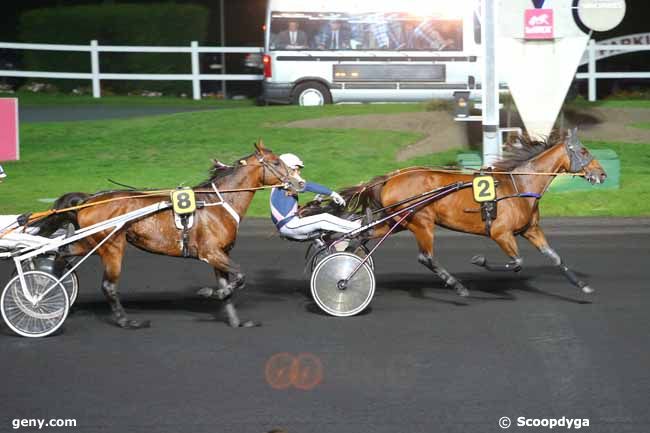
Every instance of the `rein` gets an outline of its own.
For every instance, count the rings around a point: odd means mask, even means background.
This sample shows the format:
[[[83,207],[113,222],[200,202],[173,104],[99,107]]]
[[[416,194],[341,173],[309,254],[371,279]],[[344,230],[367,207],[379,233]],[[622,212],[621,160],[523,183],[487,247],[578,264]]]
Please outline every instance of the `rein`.
[[[121,197],[117,197],[60,209],[52,209],[45,211],[24,215],[28,216],[24,225],[34,222],[53,215],[100,205],[122,200],[162,196],[168,196],[175,189],[164,189],[162,190],[154,190],[143,192],[137,195]],[[293,185],[288,169],[285,168],[285,173],[282,173],[266,161],[264,155],[256,149],[255,156],[259,164],[250,164],[244,159],[240,160],[240,167],[255,166],[260,166],[263,170],[267,169],[284,183],[256,187],[219,190],[220,193],[230,193],[270,189],[280,187],[284,187],[288,184]],[[196,189],[194,193],[202,193],[215,194],[215,189]],[[264,171],[262,175],[264,178]]]
[[[450,173],[451,174],[464,174],[471,175],[479,173],[489,174],[514,175],[528,175],[551,176],[574,176],[584,177],[586,173],[582,172],[573,173],[559,172],[555,173],[547,172],[524,172],[502,171],[492,171],[473,169],[447,168],[442,167],[440,168],[416,168],[400,170],[391,174],[385,179],[366,185],[361,189],[354,193],[350,201],[352,201],[359,196],[365,191],[378,185],[384,184],[390,180],[399,176],[416,172]]]
[[[552,176],[573,176],[584,177],[586,173],[582,172],[571,173],[563,172],[558,172],[554,173],[550,172],[524,172],[502,171],[491,171],[476,169],[446,168],[443,167],[439,168],[419,168],[399,170],[393,174],[390,174],[387,178],[365,186],[362,191],[387,182],[392,179],[399,176],[415,172],[435,172],[455,174],[474,174],[483,172],[485,174],[519,175],[529,175]]]
[[[462,168],[448,168],[443,167],[439,168],[419,168],[399,170],[385,179],[366,186],[367,189],[380,184],[385,183],[394,178],[402,175],[417,172],[435,172],[455,174],[474,174],[478,173],[491,174],[514,175],[529,175],[552,176],[573,176],[584,177],[586,173],[582,172],[569,173],[565,172],[525,172],[503,171],[492,171],[476,169]]]
[[[176,189],[167,189],[165,190],[154,190],[137,195],[121,197],[116,197],[95,202],[83,204],[66,208],[58,209],[51,209],[47,211],[39,212],[31,214],[27,222],[33,222],[55,214],[78,210],[118,201],[122,200],[162,196],[167,196]],[[246,188],[242,188],[223,190],[219,190],[220,193],[229,193],[249,191],[255,191],[264,189],[268,189],[285,186],[282,184],[277,184],[275,185]],[[194,190],[195,193],[210,193],[214,194],[214,190],[210,189],[202,189],[200,190]]]

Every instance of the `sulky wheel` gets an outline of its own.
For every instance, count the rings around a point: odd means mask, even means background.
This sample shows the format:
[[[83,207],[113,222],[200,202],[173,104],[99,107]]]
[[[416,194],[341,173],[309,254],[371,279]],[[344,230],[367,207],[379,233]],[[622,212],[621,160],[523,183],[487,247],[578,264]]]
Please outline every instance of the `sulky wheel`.
[[[370,268],[370,269],[374,271],[374,261],[372,256],[369,256],[369,252],[368,248],[364,245],[361,245],[355,249],[354,254],[362,259],[368,257],[368,259],[366,263]]]
[[[23,268],[27,270],[36,270],[48,273],[58,278],[69,271],[70,265],[64,261],[62,262],[57,262],[57,256],[53,255],[43,255],[30,260]],[[79,285],[79,279],[75,270],[71,274],[61,281],[67,292],[70,303],[71,307],[77,298]],[[16,271],[13,272],[12,276],[18,275]]]
[[[357,314],[364,310],[371,303],[375,289],[375,280],[373,271],[365,262],[346,284],[341,284],[363,260],[356,255],[344,252],[338,252],[330,255],[323,259],[315,268],[311,278],[311,292],[314,300],[321,309],[332,316],[345,317]]]
[[[0,309],[3,317],[8,326],[19,335],[27,337],[44,337],[54,332],[62,325],[66,318],[69,310],[69,298],[66,290],[61,283],[57,283],[57,279],[48,273],[40,271],[29,271],[24,273],[25,288],[23,289],[18,275],[11,279],[4,289],[0,298]]]
[[[57,265],[55,260],[55,256],[50,255],[46,256],[40,256],[34,259],[37,270],[49,273],[59,278],[68,271],[71,266],[67,263],[63,262],[65,266],[61,269],[57,269]],[[64,279],[61,282],[66,290],[69,298],[70,304],[72,306],[77,298],[79,285],[79,279],[76,271],[74,271]]]
[[[311,244],[306,256],[308,257],[306,273],[308,270],[308,274],[311,274],[319,263],[330,254],[326,246],[319,247]],[[366,258],[369,254],[368,248],[364,245],[359,245],[352,254],[354,254],[362,259]],[[371,270],[374,270],[374,262],[371,255],[366,262],[369,266]],[[341,253],[343,250],[339,250]]]

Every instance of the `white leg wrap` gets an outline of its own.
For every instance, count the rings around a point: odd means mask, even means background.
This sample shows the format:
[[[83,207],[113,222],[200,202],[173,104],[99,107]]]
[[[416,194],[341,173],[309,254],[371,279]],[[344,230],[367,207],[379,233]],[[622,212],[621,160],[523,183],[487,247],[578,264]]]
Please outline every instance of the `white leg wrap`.
[[[552,248],[548,247],[544,247],[540,249],[540,250],[542,254],[550,258],[553,263],[553,264],[557,266],[561,264],[561,258]]]

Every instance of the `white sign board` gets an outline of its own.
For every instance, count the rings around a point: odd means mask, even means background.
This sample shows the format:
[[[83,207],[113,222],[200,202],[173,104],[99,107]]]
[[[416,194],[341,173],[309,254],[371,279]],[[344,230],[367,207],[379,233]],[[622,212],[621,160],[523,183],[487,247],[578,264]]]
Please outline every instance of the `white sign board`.
[[[501,79],[507,82],[514,100],[528,133],[534,136],[546,136],[550,134],[589,39],[589,35],[584,33],[575,22],[572,8],[573,0],[547,0],[542,7],[553,11],[553,39],[534,40],[526,39],[525,17],[531,16],[529,10],[534,7],[532,1],[522,0],[499,0],[499,32],[497,36],[498,52],[498,69]]]

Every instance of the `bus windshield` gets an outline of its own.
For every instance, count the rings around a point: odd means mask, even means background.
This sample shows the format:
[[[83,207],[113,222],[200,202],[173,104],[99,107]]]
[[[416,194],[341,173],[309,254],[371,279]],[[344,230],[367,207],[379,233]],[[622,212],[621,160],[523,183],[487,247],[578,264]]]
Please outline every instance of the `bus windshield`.
[[[463,27],[461,19],[431,16],[425,17],[404,13],[359,13],[355,14],[341,13],[306,12],[271,12],[270,50],[362,50],[463,51]]]

